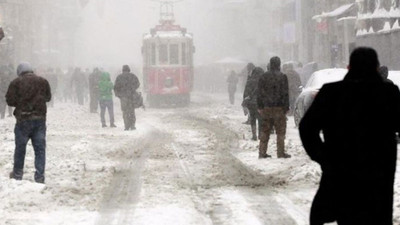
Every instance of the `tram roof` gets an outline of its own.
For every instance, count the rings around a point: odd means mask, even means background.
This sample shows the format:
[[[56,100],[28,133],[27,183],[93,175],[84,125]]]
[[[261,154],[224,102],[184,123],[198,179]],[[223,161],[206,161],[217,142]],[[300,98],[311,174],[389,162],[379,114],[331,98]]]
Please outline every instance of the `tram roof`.
[[[153,35],[149,34],[145,34],[144,37],[144,39],[159,38],[188,38],[192,39],[193,37],[192,35],[188,33],[184,33],[180,31],[158,31]]]

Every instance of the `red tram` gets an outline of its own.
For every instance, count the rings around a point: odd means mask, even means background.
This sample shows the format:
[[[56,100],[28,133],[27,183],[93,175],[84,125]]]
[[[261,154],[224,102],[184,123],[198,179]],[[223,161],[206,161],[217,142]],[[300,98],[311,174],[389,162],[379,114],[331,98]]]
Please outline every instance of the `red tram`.
[[[169,2],[163,2],[161,6],[161,15],[160,24],[153,28],[150,33],[144,35],[142,51],[143,57],[143,81],[148,103],[152,106],[158,106],[162,104],[175,105],[188,105],[190,102],[190,96],[193,86],[193,56],[194,52],[193,39],[192,35],[188,33],[186,29],[178,25],[174,24],[173,3]]]

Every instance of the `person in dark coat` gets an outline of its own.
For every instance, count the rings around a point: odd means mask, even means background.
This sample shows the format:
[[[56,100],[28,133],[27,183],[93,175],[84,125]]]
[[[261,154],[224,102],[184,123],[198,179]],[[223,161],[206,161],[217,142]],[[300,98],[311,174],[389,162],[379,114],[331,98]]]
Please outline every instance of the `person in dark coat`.
[[[258,83],[261,77],[264,73],[263,69],[259,67],[256,67],[248,78],[245,89],[244,94],[243,106],[247,107],[249,111],[250,118],[250,122],[252,134],[252,140],[256,141],[257,139],[258,141],[257,134],[257,121],[258,123],[258,136],[260,136],[261,130],[262,125],[261,127],[262,120],[259,113],[258,114],[257,103],[258,87]]]
[[[98,68],[95,68],[91,74],[89,76],[89,86],[90,104],[90,113],[97,113],[99,102],[99,83],[101,75],[101,73]]]
[[[36,170],[34,176],[35,181],[39,183],[44,183],[45,179],[46,143],[46,120],[47,108],[46,103],[51,100],[51,91],[49,83],[47,80],[34,74],[31,65],[28,63],[21,63],[17,69],[18,78],[12,81],[8,89],[6,96],[7,105],[15,107],[14,114],[17,121],[14,131],[15,135],[15,142],[14,163],[13,170],[10,174],[10,178],[18,180],[22,180],[26,150],[26,145],[30,139],[35,153],[35,168]]]
[[[340,225],[391,225],[393,209],[393,187],[396,168],[397,152],[396,133],[400,132],[400,91],[395,85],[385,82],[377,71],[379,64],[377,53],[373,49],[362,47],[354,50],[350,58],[349,72],[342,81],[324,85],[321,89],[300,123],[300,135],[305,149],[310,158],[320,164],[322,171],[322,175],[319,188],[311,207],[310,225],[318,225],[336,221]],[[322,131],[323,141],[320,135]]]
[[[123,115],[125,130],[134,130],[136,129],[135,125],[136,121],[135,110],[135,97],[137,89],[140,87],[140,83],[136,75],[132,73],[130,73],[130,69],[128,65],[124,65],[122,70],[122,74],[118,75],[115,82],[114,88],[114,92],[117,97],[120,98]]]
[[[287,64],[285,69],[283,69],[283,73],[287,75],[289,88],[289,98],[290,110],[290,114],[292,114],[294,109],[294,105],[297,98],[300,95],[301,91],[300,87],[302,86],[300,75],[294,70],[293,65],[294,64]]]
[[[389,78],[388,80],[389,70],[387,66],[382,66],[380,67],[379,67],[378,71],[379,73],[382,77],[384,81],[384,82],[388,82],[389,83],[394,84],[393,81],[392,82]]]
[[[238,75],[233,71],[232,71],[227,80],[228,86],[229,99],[231,104],[234,105],[235,99],[235,93],[237,89],[237,85],[239,81]]]
[[[281,61],[279,57],[272,57],[270,60],[270,70],[261,76],[258,85],[257,106],[262,119],[263,119],[262,126],[262,130],[260,138],[259,154],[259,158],[267,158],[272,156],[267,154],[268,142],[273,128],[277,135],[277,154],[278,158],[290,158],[291,156],[285,152],[285,139],[287,123],[287,119],[286,115],[289,109],[289,89],[287,76],[280,71]]]
[[[76,94],[79,106],[84,104],[84,100],[85,90],[87,88],[88,84],[85,74],[82,72],[80,68],[76,68],[73,74],[72,75],[71,82],[71,86],[74,91]]]
[[[244,80],[244,86],[243,90],[245,90],[245,89],[247,82],[248,79],[251,75],[254,69],[256,68],[254,64],[252,63],[248,63],[246,67],[246,72],[247,72],[245,77]],[[243,124],[251,125],[250,124],[250,113],[248,113],[247,116],[247,121],[243,122]],[[245,98],[245,91],[243,94],[243,101]],[[246,110],[248,111],[247,107]]]

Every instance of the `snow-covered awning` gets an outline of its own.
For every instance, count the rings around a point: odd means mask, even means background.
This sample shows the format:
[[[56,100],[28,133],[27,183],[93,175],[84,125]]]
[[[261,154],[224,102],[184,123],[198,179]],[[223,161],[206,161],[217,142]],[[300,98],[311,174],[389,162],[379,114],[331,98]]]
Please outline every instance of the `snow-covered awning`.
[[[349,4],[343,5],[336,9],[330,12],[323,12],[322,14],[314,16],[311,18],[314,20],[320,19],[327,18],[337,17],[342,15],[348,12],[353,9],[354,6],[355,8],[355,3],[353,3]]]

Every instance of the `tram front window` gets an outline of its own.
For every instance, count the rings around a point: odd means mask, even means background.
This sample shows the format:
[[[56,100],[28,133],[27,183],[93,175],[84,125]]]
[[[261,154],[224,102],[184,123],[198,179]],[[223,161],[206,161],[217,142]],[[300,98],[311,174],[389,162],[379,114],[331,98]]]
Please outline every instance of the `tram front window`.
[[[161,44],[159,47],[159,64],[163,65],[168,64],[168,46],[165,44]]]
[[[179,64],[179,45],[177,44],[171,44],[170,47],[170,64],[174,65]]]

